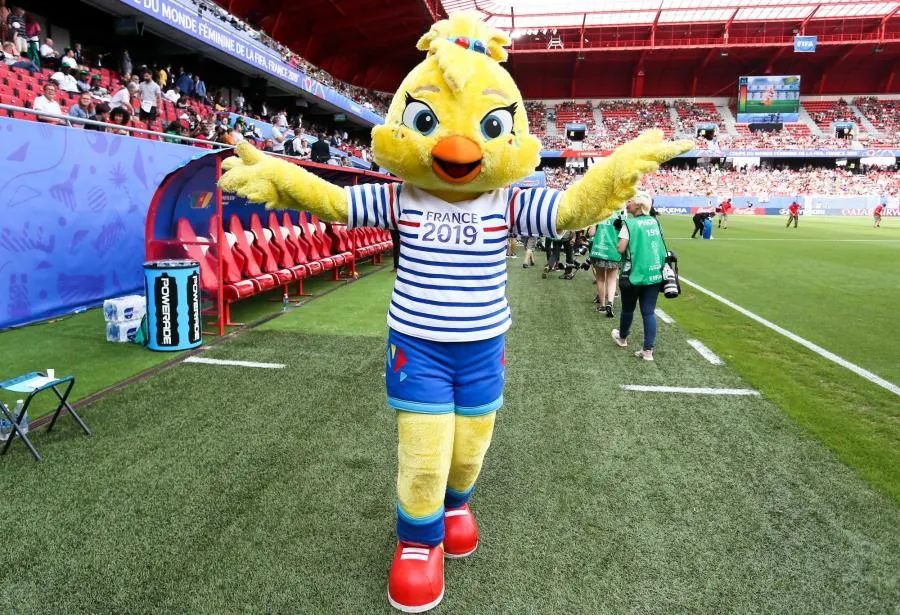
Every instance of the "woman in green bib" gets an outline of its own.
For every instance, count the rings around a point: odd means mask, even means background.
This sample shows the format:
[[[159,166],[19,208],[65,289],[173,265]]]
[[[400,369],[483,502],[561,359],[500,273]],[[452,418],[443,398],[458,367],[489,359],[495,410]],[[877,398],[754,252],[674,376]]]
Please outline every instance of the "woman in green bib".
[[[619,218],[619,214],[614,214],[604,221],[597,224],[594,234],[590,252],[590,257],[597,288],[597,296],[595,300],[598,312],[605,312],[608,318],[614,317],[613,304],[617,283],[618,271],[621,260],[621,255],[618,250],[618,230],[615,223]]]
[[[655,314],[655,309],[662,280],[662,269],[667,255],[659,224],[656,219],[649,215],[652,203],[650,197],[644,193],[640,193],[626,203],[626,209],[630,216],[623,225],[619,233],[618,250],[624,257],[623,278],[627,276],[628,284],[622,283],[621,289],[622,310],[619,329],[613,329],[612,334],[614,342],[621,347],[626,347],[636,307],[639,303],[644,327],[643,348],[634,354],[645,360],[652,361],[657,328]]]

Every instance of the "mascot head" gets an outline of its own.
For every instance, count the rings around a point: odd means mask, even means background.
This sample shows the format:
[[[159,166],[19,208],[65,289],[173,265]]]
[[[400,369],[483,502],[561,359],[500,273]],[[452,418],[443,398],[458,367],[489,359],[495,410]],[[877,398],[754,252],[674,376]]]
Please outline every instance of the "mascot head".
[[[539,163],[540,141],[529,134],[523,100],[511,76],[500,64],[507,56],[504,46],[510,42],[507,36],[481,22],[476,14],[461,12],[434,24],[418,43],[418,48],[427,52],[427,57],[406,76],[392,101],[384,124],[372,129],[373,156],[377,163],[410,184],[431,191],[477,194],[504,187],[529,175]]]

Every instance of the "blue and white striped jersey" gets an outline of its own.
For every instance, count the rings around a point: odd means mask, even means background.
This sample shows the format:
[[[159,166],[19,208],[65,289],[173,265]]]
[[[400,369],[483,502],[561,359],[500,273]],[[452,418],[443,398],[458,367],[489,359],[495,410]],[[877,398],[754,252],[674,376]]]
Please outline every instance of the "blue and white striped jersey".
[[[498,190],[486,193],[474,200],[458,204],[449,203],[415,187],[396,184],[370,184],[347,187],[349,227],[371,226],[400,231],[401,247],[398,270],[387,321],[391,328],[405,334],[434,341],[459,342],[487,339],[504,333],[510,327],[510,313],[505,294],[507,276],[506,243],[509,234],[557,237],[556,218],[562,192],[544,188]]]

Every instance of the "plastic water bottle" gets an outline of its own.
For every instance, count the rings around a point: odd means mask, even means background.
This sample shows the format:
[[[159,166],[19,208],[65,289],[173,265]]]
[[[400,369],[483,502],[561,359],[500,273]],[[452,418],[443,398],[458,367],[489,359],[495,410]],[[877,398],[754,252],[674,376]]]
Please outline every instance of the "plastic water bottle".
[[[19,422],[19,427],[23,434],[27,434],[29,430],[29,425],[30,423],[28,415],[26,410],[24,415]],[[19,399],[21,400],[17,400],[16,407],[13,416],[17,417],[19,413],[22,409],[24,405],[23,400]]]
[[[12,430],[12,424],[8,418],[4,415],[0,416],[0,442],[5,442],[9,437],[10,433]]]
[[[287,293],[285,292],[283,295],[283,302],[282,311],[284,312],[288,311],[289,305],[289,298]]]

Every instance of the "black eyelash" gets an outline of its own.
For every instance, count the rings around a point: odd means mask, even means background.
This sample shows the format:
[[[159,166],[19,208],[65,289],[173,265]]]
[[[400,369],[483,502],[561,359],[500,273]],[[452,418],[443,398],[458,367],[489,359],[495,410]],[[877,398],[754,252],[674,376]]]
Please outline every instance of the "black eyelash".
[[[405,100],[405,104],[408,105],[412,102],[418,101],[408,92],[406,94]]]
[[[509,105],[505,107],[500,107],[493,109],[487,113],[492,113],[499,110],[504,110],[510,113],[510,115],[514,118],[516,112],[518,108],[518,102],[514,102]],[[511,129],[509,134],[516,135],[516,131]]]

